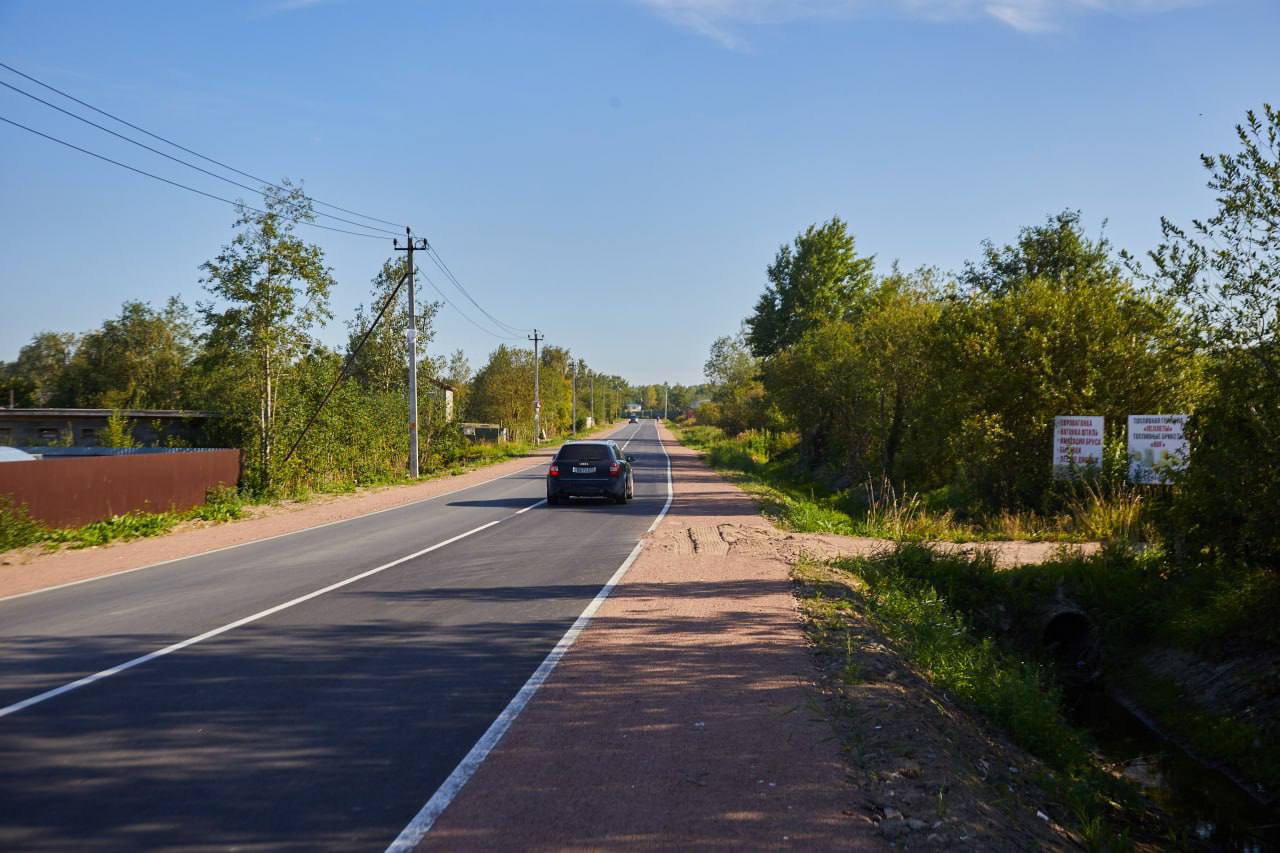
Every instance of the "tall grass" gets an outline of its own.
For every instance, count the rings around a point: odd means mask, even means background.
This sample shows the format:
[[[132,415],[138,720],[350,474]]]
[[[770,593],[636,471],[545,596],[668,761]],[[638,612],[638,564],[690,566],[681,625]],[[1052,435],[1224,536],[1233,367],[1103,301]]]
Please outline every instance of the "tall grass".
[[[793,453],[798,439],[794,434],[749,432],[730,438],[716,427],[696,426],[680,429],[680,440],[703,453],[712,467],[737,474],[745,487],[763,500],[765,512],[783,526],[799,532],[835,533],[910,541],[985,541],[989,540],[1155,542],[1154,526],[1147,521],[1147,502],[1142,488],[1123,482],[1078,481],[1061,486],[1063,511],[1045,514],[1026,509],[1004,508],[995,513],[961,514],[959,509],[923,495],[885,477],[869,477],[855,487],[841,490],[826,489],[812,473],[801,469]]]

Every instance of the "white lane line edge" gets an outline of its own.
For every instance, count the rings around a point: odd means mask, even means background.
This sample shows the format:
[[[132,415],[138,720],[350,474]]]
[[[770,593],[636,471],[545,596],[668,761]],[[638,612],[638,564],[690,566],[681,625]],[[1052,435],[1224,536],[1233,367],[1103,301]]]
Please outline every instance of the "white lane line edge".
[[[410,554],[311,592],[197,635],[33,696],[0,709],[0,718],[10,715],[77,689],[81,688],[238,628],[380,573],[386,570],[449,545],[492,527],[531,508],[529,507],[510,516],[492,521]]]
[[[435,495],[345,518],[336,519],[307,527],[198,552],[183,556],[87,578],[7,596],[0,597],[0,603],[90,583],[218,553],[351,522],[437,500],[525,473],[546,464],[542,460],[503,475]]]
[[[622,580],[642,550],[644,542],[642,538],[633,548],[627,557],[504,709],[410,822],[387,848],[387,853],[405,853],[414,849],[430,830],[436,821],[462,790],[544,683],[614,589]],[[667,498],[661,510],[646,532],[654,530],[670,508],[673,498],[670,458],[658,432],[659,444],[666,458]]]

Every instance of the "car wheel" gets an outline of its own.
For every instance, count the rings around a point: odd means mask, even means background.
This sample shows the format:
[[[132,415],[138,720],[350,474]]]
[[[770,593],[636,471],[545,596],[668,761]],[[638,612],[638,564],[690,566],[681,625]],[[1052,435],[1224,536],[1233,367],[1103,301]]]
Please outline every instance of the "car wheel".
[[[557,506],[560,502],[560,498],[558,495],[548,494],[546,500],[547,504],[551,506]]]
[[[613,499],[615,503],[621,505],[626,503],[628,497],[625,486],[621,493],[614,497]]]

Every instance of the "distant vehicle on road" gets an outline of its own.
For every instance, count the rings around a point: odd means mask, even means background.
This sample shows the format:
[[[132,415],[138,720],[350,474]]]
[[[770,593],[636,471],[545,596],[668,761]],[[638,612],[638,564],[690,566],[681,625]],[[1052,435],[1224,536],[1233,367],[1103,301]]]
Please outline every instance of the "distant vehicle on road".
[[[547,503],[554,506],[567,501],[571,497],[599,497],[609,499],[618,504],[623,504],[634,495],[633,457],[626,455],[616,443],[610,440],[569,442],[562,446],[549,466],[547,477]]]
[[[633,415],[629,417],[629,423],[630,423],[634,424],[639,422],[637,416]]]

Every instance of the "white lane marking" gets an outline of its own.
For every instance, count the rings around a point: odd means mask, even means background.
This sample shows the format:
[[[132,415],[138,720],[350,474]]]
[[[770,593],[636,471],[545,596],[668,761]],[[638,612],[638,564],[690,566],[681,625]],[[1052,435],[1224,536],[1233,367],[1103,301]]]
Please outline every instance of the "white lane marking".
[[[247,541],[128,569],[8,596],[0,597],[0,603],[16,599],[106,579],[191,559],[320,529],[357,520],[439,499],[515,476],[542,466],[545,462],[540,461],[507,474],[447,492],[347,518],[339,519],[296,530]]]
[[[387,849],[387,853],[402,853],[412,850],[426,835],[440,816],[461,791],[506,733],[573,644],[614,589],[622,580],[640,553],[645,542],[640,539],[619,567],[522,687],[467,754]],[[667,500],[647,532],[656,528],[671,506],[673,493],[670,459],[658,433],[659,443],[667,460]]]
[[[655,530],[672,505],[674,494],[671,467],[671,463],[669,455],[665,449],[665,444],[660,433],[655,423],[655,431],[657,435],[659,445],[663,452],[666,460],[667,488],[667,497],[663,507],[646,532],[649,533]]]
[[[81,688],[238,628],[372,576],[408,561],[432,552],[494,526],[525,511],[521,511],[512,515],[489,522],[420,550],[327,586],[189,638],[28,698],[0,709],[0,717],[4,717],[72,691]]]

